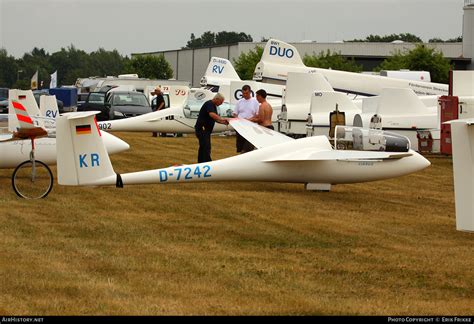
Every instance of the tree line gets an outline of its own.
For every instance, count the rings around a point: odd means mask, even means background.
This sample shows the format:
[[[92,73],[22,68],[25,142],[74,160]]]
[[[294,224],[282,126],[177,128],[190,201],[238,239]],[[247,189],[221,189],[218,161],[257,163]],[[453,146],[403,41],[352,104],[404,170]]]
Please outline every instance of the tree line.
[[[57,85],[73,85],[78,78],[94,76],[102,77],[130,73],[136,73],[141,77],[157,79],[170,79],[173,75],[173,71],[170,65],[162,56],[147,55],[132,57],[123,56],[116,50],[108,51],[102,48],[90,53],[81,50],[72,45],[51,54],[42,49],[36,47],[30,52],[17,59],[12,56],[4,49],[0,49],[0,87],[26,89],[30,88],[31,77],[38,71],[38,82],[41,88],[49,88],[51,74],[57,71]]]
[[[37,70],[39,75],[39,82],[45,89],[49,86],[50,76],[54,71],[58,71],[58,86],[74,84],[77,78],[93,76],[103,77],[113,75],[136,73],[141,77],[156,79],[170,79],[173,75],[173,70],[163,55],[136,55],[131,58],[122,55],[116,50],[109,51],[102,48],[90,53],[78,49],[73,45],[51,54],[40,48],[35,48],[30,52],[17,59],[12,56],[4,49],[0,49],[0,87],[29,89],[31,77]],[[448,79],[449,61],[439,53],[420,44],[412,51],[403,53],[398,52],[384,61],[376,70],[387,69],[405,69],[430,71],[433,81],[446,83]],[[231,32],[223,31],[215,33],[207,30],[200,36],[191,35],[189,40],[184,48],[196,48],[206,46],[228,45],[240,42],[253,42],[252,36],[242,32]],[[345,58],[338,53],[332,53],[328,51],[317,54],[308,55],[303,58],[305,64],[309,66],[356,72],[362,71],[362,66],[357,64],[354,59]],[[236,69],[242,79],[251,79],[256,65],[260,59],[263,50],[260,46],[253,51],[242,53],[238,59],[234,61]],[[405,42],[419,43],[423,41],[418,36],[408,33],[381,35],[370,35],[363,39],[355,39],[347,42],[391,42],[395,40],[401,40]],[[430,39],[429,42],[453,42],[462,41],[462,36],[452,39],[444,40],[437,38]],[[263,36],[262,41],[269,39]]]
[[[395,41],[399,41],[415,43],[421,43],[424,41],[419,37],[410,33],[399,33],[401,34],[379,35],[372,35],[372,34],[368,36],[364,39],[359,39],[347,40],[344,42],[384,42],[386,43]],[[459,37],[452,38],[445,40],[438,38],[432,38],[427,41],[430,43],[445,43],[458,42],[462,42],[462,36],[457,36]]]

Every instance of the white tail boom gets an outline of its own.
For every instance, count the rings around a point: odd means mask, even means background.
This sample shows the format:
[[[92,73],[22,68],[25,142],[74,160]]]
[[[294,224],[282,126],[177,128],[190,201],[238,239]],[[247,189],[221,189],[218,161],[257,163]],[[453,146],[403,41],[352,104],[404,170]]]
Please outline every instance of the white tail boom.
[[[365,96],[372,96],[381,94],[383,88],[393,87],[400,88],[410,88],[418,95],[448,95],[448,85],[444,84],[407,80],[342,71],[309,67],[305,66],[297,50],[294,46],[278,40],[270,39],[266,45],[261,60],[256,66],[253,79],[258,81],[262,81],[272,83],[283,83],[287,80],[288,72],[296,72],[313,73],[318,72],[325,76],[335,90],[342,92]]]

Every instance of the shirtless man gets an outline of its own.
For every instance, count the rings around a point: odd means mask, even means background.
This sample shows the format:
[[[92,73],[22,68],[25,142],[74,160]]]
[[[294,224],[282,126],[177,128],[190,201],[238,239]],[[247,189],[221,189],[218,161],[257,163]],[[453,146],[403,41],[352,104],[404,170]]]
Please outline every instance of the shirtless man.
[[[255,122],[262,126],[263,126],[272,130],[274,130],[274,128],[272,124],[272,116],[273,110],[271,106],[266,100],[267,94],[265,90],[261,89],[256,92],[256,98],[260,105],[259,108],[257,115],[249,119],[250,121]]]

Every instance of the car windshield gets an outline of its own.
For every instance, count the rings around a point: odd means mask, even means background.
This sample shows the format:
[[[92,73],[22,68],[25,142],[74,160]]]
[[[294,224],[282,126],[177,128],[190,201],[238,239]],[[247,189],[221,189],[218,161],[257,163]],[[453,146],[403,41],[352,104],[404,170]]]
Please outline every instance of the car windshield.
[[[89,103],[104,103],[105,93],[90,93],[89,98]]]
[[[122,93],[118,94],[113,94],[112,98],[111,103],[114,106],[140,106],[149,107],[149,104],[144,94],[138,93]]]
[[[188,100],[184,108],[184,113],[187,118],[197,118],[200,110],[205,101],[197,99],[188,99]],[[218,107],[218,114],[223,117],[232,117],[233,107],[234,106],[229,103],[225,102],[219,106]]]

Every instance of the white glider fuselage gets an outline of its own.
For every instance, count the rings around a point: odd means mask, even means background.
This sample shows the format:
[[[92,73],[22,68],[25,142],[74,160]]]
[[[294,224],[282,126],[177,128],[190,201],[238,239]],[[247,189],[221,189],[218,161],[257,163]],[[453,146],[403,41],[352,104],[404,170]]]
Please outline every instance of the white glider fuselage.
[[[52,116],[59,116],[55,96],[41,96],[40,101],[42,108],[41,113],[37,105],[31,90],[24,90],[10,89],[9,94],[10,101],[9,104],[8,127],[11,132],[0,135],[0,168],[15,168],[21,163],[30,159],[31,145],[31,139],[13,139],[13,132],[19,129],[20,125],[12,103],[14,100],[22,105],[27,115],[31,118],[31,123],[35,123],[39,127],[43,127],[48,134],[48,137],[35,138],[35,159],[50,165],[56,164],[57,160],[57,153],[56,146],[57,140],[55,136],[55,118],[45,117],[44,114],[49,114]],[[111,134],[103,134],[102,138],[106,151],[110,154],[118,153],[130,149],[127,143]]]
[[[225,159],[204,163],[176,166],[160,169],[123,174],[121,174],[122,185],[140,184],[221,181],[253,181],[303,183],[320,183],[335,184],[364,182],[387,179],[404,175],[421,170],[430,164],[425,158],[413,151],[409,151],[410,156],[385,160],[379,159],[379,152],[364,152],[365,157],[373,155],[373,159],[359,159],[355,150],[354,159],[350,157],[351,151],[341,151],[341,158],[332,160],[317,160],[291,161],[291,152],[311,147],[313,153],[315,146],[323,151],[332,151],[331,145],[325,136],[315,136],[275,145]],[[116,185],[117,177],[114,175],[107,178],[95,180],[83,185]],[[283,160],[273,161],[269,157],[280,156],[282,152],[288,152],[288,161]]]
[[[15,168],[21,163],[30,159],[31,145],[31,141],[28,139],[26,140],[0,141],[0,169],[7,168]],[[50,165],[55,165],[57,160],[56,143],[56,138],[52,137],[44,137],[35,140],[35,159]],[[103,137],[103,141],[108,153],[113,154],[119,153],[129,149],[129,145],[127,143],[111,134],[102,133]],[[4,135],[4,139],[8,138]]]
[[[258,81],[277,82],[284,82],[287,78],[288,72],[319,73],[324,76],[336,91],[355,94],[355,95],[370,96],[378,95],[382,92],[384,88],[406,88],[411,89],[418,95],[448,95],[448,84],[443,84],[417,81],[370,75],[344,71],[309,67],[305,66],[297,50],[294,46],[275,39],[270,39],[265,46],[260,62],[256,66],[253,79]]]
[[[189,118],[184,115],[182,106],[177,108],[170,108],[134,117],[123,119],[99,122],[98,123],[100,129],[106,131],[146,132],[180,133],[194,133],[194,128],[197,118]],[[222,132],[230,129],[225,125],[216,123],[213,132]]]

